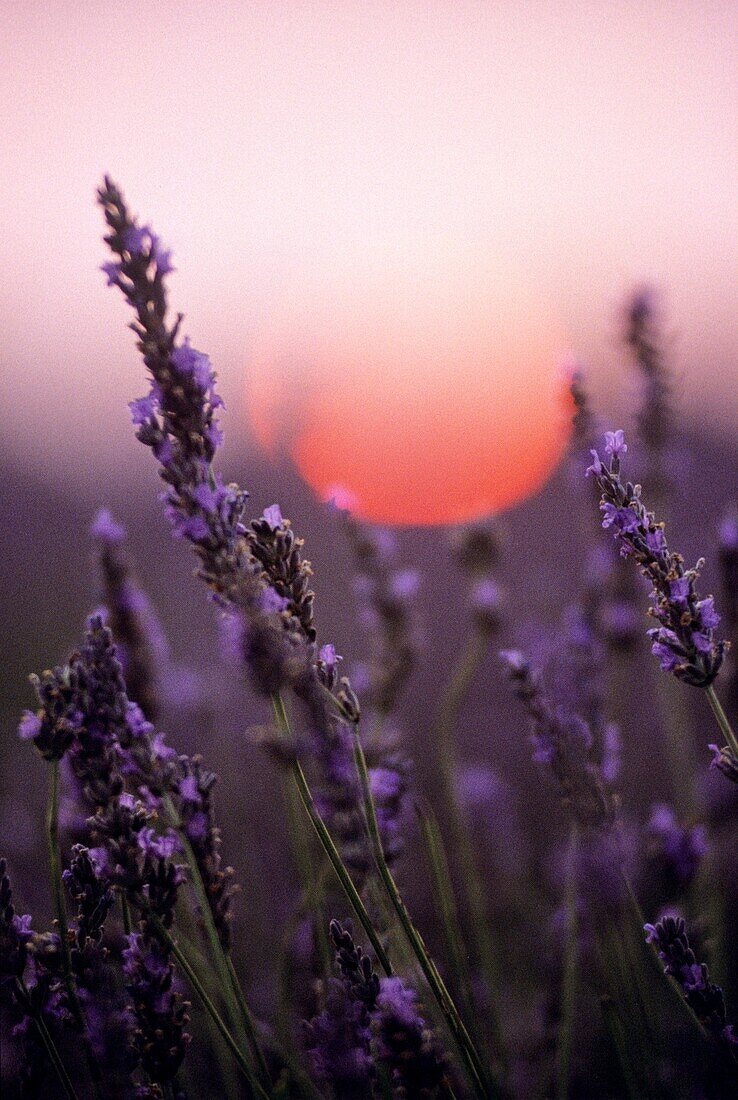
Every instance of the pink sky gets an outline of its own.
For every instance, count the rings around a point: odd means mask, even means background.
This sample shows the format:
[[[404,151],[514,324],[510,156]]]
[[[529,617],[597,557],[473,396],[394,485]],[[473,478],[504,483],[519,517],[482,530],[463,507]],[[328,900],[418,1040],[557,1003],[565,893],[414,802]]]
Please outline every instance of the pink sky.
[[[108,170],[175,252],[173,299],[196,346],[208,351],[221,377],[230,435],[247,432],[243,396],[251,352],[275,316],[316,308],[352,328],[364,300],[399,295],[407,309],[438,317],[463,285],[490,285],[490,297],[521,281],[557,316],[610,408],[623,386],[614,314],[625,291],[644,279],[662,287],[685,415],[727,433],[738,421],[738,209],[738,19],[734,2],[550,2],[302,3],[23,3],[0,2],[2,141],[0,145],[0,318],[0,408],[4,445],[41,469],[80,475],[96,465],[110,470],[133,452],[125,403],[145,390],[124,307],[97,270],[104,257],[93,189]]]

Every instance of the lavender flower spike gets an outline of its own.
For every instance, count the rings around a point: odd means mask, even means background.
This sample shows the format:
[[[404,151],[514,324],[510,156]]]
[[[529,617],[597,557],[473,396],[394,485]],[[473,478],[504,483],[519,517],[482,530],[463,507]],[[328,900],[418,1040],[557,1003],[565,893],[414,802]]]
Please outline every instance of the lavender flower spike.
[[[702,563],[685,570],[683,558],[678,553],[669,551],[664,534],[664,526],[642,503],[640,486],[621,481],[621,457],[628,451],[622,430],[605,434],[605,452],[610,461],[603,464],[596,450],[592,451],[593,462],[586,472],[595,476],[602,492],[601,508],[604,528],[612,528],[621,545],[621,556],[635,558],[643,575],[653,583],[651,614],[660,624],[649,631],[653,654],[659,658],[663,669],[692,685],[707,688],[712,684],[721,666],[727,642],[715,640],[715,630],[719,621],[712,597],[700,598],[695,587]]]
[[[705,1028],[716,1038],[727,1046],[734,1058],[738,1059],[738,1037],[734,1035],[733,1027],[726,1022],[725,1005],[722,990],[710,981],[707,965],[698,963],[689,943],[684,918],[667,916],[654,925],[646,924],[647,941],[653,944],[664,965],[665,972],[676,980],[682,988],[686,1001]]]

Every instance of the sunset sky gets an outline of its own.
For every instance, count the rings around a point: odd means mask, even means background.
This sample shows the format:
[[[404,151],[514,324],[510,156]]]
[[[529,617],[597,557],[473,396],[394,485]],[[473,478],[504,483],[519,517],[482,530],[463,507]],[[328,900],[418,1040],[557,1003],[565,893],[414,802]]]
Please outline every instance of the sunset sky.
[[[125,403],[145,390],[124,307],[97,270],[104,257],[94,190],[105,170],[117,180],[144,221],[151,221],[176,254],[171,293],[195,345],[210,354],[221,378],[231,439],[254,440],[245,409],[247,391],[258,401],[273,384],[295,402],[317,391],[323,425],[333,422],[340,401],[343,434],[331,439],[339,467],[351,432],[369,431],[384,407],[392,423],[411,422],[413,394],[430,394],[425,408],[453,393],[458,437],[474,439],[474,405],[484,414],[476,430],[497,437],[524,422],[532,449],[555,419],[558,369],[571,351],[588,367],[605,410],[623,411],[633,390],[617,342],[617,310],[626,291],[644,280],[660,287],[684,417],[728,435],[738,420],[738,19],[734,2],[527,2],[401,2],[103,3],[0,3],[2,139],[0,146],[0,390],[3,448],[49,477],[79,477],[126,465],[133,450]],[[371,389],[377,407],[360,426],[350,418]],[[396,432],[387,437],[387,460],[396,468]],[[480,468],[491,457],[481,444],[473,460]],[[308,469],[310,444],[297,449]],[[513,461],[527,443],[515,437]]]

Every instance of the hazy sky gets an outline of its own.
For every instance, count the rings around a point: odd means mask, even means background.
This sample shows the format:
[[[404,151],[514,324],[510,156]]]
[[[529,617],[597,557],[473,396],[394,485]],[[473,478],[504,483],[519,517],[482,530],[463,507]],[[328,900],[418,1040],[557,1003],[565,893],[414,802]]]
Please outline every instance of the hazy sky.
[[[0,145],[0,390],[4,444],[37,465],[66,473],[125,462],[132,448],[125,403],[145,390],[124,307],[97,270],[104,257],[93,189],[107,170],[176,253],[172,295],[195,345],[209,352],[222,378],[231,435],[247,431],[243,396],[250,364],[275,324],[298,327],[314,316],[353,332],[366,307],[379,326],[383,301],[397,324],[402,313],[437,324],[469,289],[496,300],[514,285],[564,332],[608,401],[623,387],[614,311],[628,287],[644,279],[661,285],[686,414],[726,431],[738,421],[738,19],[735,2],[616,2],[404,2],[105,3],[101,2],[0,3],[2,138]]]

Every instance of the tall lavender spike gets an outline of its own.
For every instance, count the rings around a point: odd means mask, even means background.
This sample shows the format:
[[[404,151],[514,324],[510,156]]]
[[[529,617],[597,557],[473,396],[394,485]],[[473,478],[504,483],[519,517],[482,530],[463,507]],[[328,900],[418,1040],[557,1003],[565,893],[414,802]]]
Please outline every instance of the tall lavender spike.
[[[390,532],[361,524],[346,511],[341,516],[357,568],[356,589],[361,605],[361,613],[371,632],[371,654],[368,669],[367,701],[381,716],[392,712],[415,666],[417,658],[417,645],[413,636],[412,601],[420,582],[417,571],[397,568],[396,543]]]
[[[695,587],[702,563],[685,570],[682,555],[669,551],[664,534],[663,525],[642,504],[640,486],[622,482],[620,474],[620,461],[627,448],[622,430],[605,434],[605,452],[610,462],[604,465],[596,451],[592,450],[593,462],[586,472],[595,476],[602,492],[601,508],[604,528],[612,528],[621,545],[621,555],[635,559],[643,574],[653,585],[651,614],[660,624],[648,632],[652,640],[652,651],[660,660],[662,669],[671,672],[686,683],[705,688],[712,684],[721,666],[726,643],[716,640],[714,632],[719,622],[712,595],[700,600]]]
[[[200,756],[189,758],[182,756],[179,761],[183,774],[177,783],[179,809],[182,826],[194,853],[210,906],[215,926],[224,949],[229,951],[231,938],[232,900],[239,887],[233,882],[234,872],[232,867],[223,867],[220,852],[221,845],[220,830],[215,826],[213,818],[212,791],[218,777],[206,768]]]
[[[543,691],[540,677],[520,651],[503,651],[500,655],[507,666],[515,694],[524,705],[532,721],[532,737],[534,748],[534,760],[549,767],[559,786],[562,798],[579,824],[585,828],[599,831],[610,827],[614,819],[614,808],[611,797],[606,790],[599,770],[592,758],[593,736],[588,724],[580,716],[554,704]]]
[[[698,964],[687,937],[685,920],[681,917],[667,916],[654,925],[646,924],[647,941],[653,944],[664,965],[665,972],[678,982],[690,1007],[707,1031],[727,1047],[738,1062],[738,1039],[731,1025],[727,1023],[724,999],[721,988],[710,981],[708,969],[704,963]]]
[[[117,655],[122,665],[128,698],[138,704],[147,720],[154,723],[160,710],[159,687],[159,665],[166,657],[166,644],[161,626],[146,594],[135,582],[125,550],[125,530],[113,517],[108,509],[102,509],[97,513],[90,530],[97,544],[99,564],[109,625],[117,646]]]
[[[59,973],[59,939],[55,934],[44,938],[38,936],[31,928],[31,915],[19,916],[15,911],[7,861],[0,857],[0,1005],[8,1009],[13,1026],[13,1035],[20,1043],[23,1051],[20,1072],[20,1083],[24,1095],[35,1095],[46,1074],[48,1050],[44,1048],[35,1020],[45,1024],[52,1037],[72,1019],[66,1009],[62,982]],[[47,947],[50,966],[45,964],[44,951]],[[35,944],[41,945],[43,938],[44,950],[36,950]]]
[[[503,595],[495,577],[495,572],[500,560],[501,548],[500,533],[494,524],[488,521],[466,526],[455,531],[452,537],[452,553],[458,565],[470,582],[469,602],[476,628],[483,637],[489,639],[499,632],[502,622]]]
[[[375,1075],[371,1052],[371,1014],[375,1010],[379,988],[379,982],[370,960],[354,942],[350,929],[333,919],[330,923],[330,938],[336,953],[336,964],[341,980],[334,978],[329,981],[324,1010],[307,1026],[309,1048],[317,1078],[332,1088],[337,1100],[343,1097],[367,1097],[372,1095],[371,1085]]]
[[[169,253],[163,251],[157,236],[147,227],[139,227],[128,211],[121,192],[107,176],[98,194],[110,232],[105,238],[116,260],[103,266],[109,284],[119,288],[137,315],[133,327],[153,383],[150,394],[130,405],[139,440],[151,448],[160,465],[160,475],[167,486],[164,497],[175,535],[189,540],[200,560],[199,572],[221,604],[242,620],[243,647],[256,689],[270,696],[290,685],[314,709],[319,710],[320,685],[314,651],[305,636],[305,625],[289,612],[273,582],[284,580],[280,558],[279,577],[270,578],[264,566],[277,564],[272,556],[260,562],[252,551],[251,539],[266,533],[247,530],[242,520],[247,493],[234,485],[225,486],[211,465],[223,437],[215,416],[223,403],[215,387],[215,376],[207,356],[193,349],[187,340],[178,345],[181,314],[171,326],[167,320],[166,275],[172,270]],[[356,704],[355,696],[348,691],[338,696],[338,703],[347,710]],[[281,517],[274,515],[271,527],[285,527]],[[307,602],[308,592],[299,590],[302,603]]]
[[[643,395],[638,416],[639,435],[645,444],[649,455],[650,475],[657,496],[663,491],[666,471],[661,468],[663,451],[671,432],[673,417],[671,407],[670,377],[662,352],[656,305],[656,295],[650,287],[642,287],[635,291],[626,304],[625,313],[625,340],[633,355],[643,380]]]

